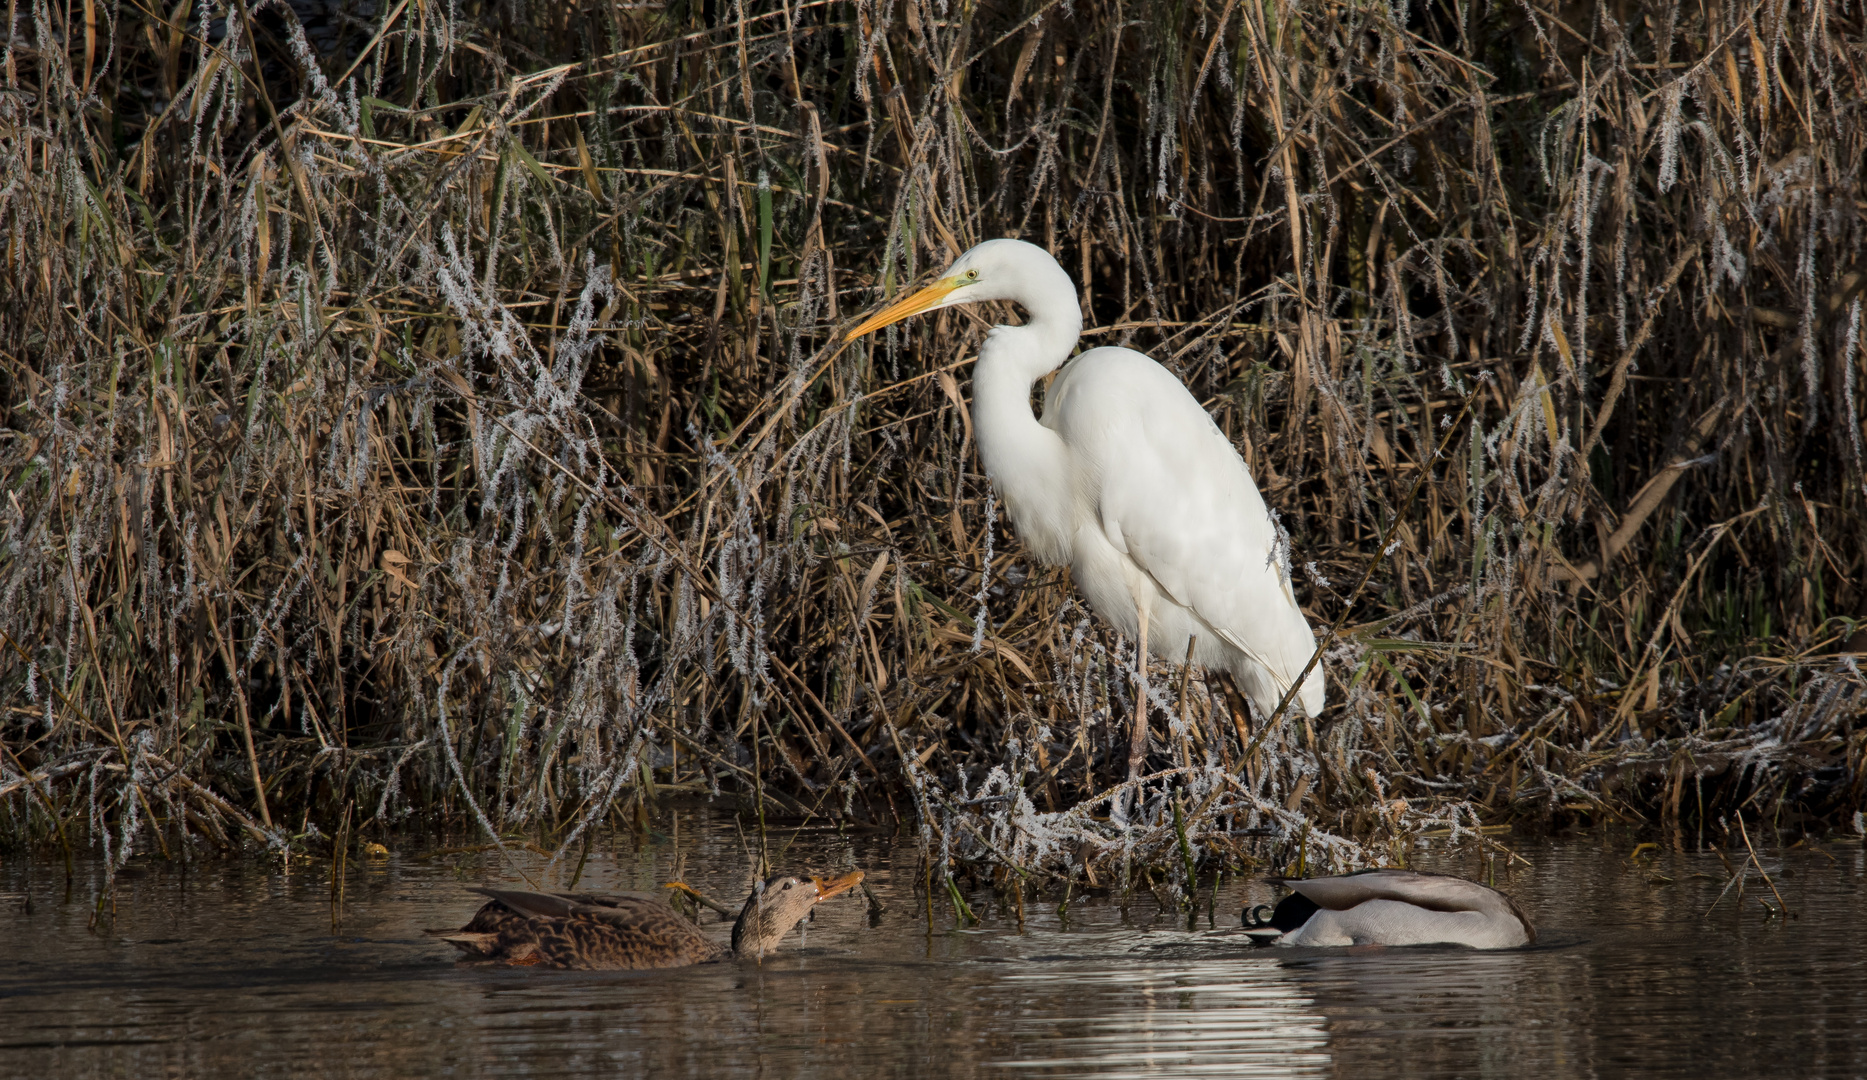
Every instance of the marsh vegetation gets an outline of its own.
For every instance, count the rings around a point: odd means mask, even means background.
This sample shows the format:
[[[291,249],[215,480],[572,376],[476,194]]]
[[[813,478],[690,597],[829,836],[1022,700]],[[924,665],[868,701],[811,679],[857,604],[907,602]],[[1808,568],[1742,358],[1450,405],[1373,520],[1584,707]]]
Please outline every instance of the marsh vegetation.
[[[760,812],[914,826],[936,865],[1101,884],[1147,871],[1166,884],[1281,846],[1317,863],[1355,861],[1413,835],[1520,818],[1628,818],[1698,829],[1733,815],[1853,827],[1862,792],[1865,359],[1860,345],[1867,70],[1858,2],[1516,4],[1061,0],[653,4],[13,0],[0,66],[0,626],[0,830],[10,843],[100,844],[111,859],[193,842],[311,844],[443,820],[568,851],[599,821],[636,818],[667,792],[732,794]],[[1288,536],[1301,600],[1327,642],[1331,709],[1317,722],[1259,717],[1220,679],[1157,664],[1149,693],[1152,754],[1129,820],[1108,820],[1125,773],[1133,653],[1008,535],[972,448],[966,364],[985,320],[957,310],[839,351],[839,327],[980,239],[1017,234],[1055,251],[1082,287],[1088,344],[1131,344],[1181,376],[1240,449]]]

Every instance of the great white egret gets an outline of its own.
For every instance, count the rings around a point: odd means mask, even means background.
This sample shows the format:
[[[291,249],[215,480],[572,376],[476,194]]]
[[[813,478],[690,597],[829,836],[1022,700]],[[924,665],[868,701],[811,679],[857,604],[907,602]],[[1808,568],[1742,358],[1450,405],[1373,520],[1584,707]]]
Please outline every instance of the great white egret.
[[[1180,381],[1143,353],[1120,347],[1096,347],[1069,359],[1083,326],[1076,288],[1054,258],[1040,247],[1011,238],[986,241],[966,252],[934,283],[877,312],[850,331],[851,341],[918,313],[976,301],[1007,300],[1022,306],[1030,316],[1024,326],[994,325],[978,350],[972,413],[980,457],[1024,545],[1045,565],[1070,565],[1076,585],[1101,617],[1137,642],[1138,701],[1129,764],[1130,780],[1136,776],[1146,748],[1146,659],[1148,652],[1229,672],[1266,720],[1311,657],[1315,639],[1296,602],[1276,527],[1239,453]],[[1326,698],[1320,665],[1304,680],[1297,699],[1309,717],[1320,713]],[[1041,421],[1031,411],[1031,387],[1068,360],[1046,395]]]

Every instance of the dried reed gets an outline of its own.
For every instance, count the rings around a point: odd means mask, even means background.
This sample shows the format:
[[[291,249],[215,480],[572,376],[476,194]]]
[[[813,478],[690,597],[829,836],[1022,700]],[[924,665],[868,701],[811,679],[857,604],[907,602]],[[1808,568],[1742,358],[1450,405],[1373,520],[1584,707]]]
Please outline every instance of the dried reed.
[[[1830,817],[1862,799],[1863,499],[1863,14],[1859,3],[1516,5],[929,0],[661,5],[141,3],[11,0],[0,74],[0,424],[1,665],[0,817],[11,840],[91,835],[113,860],[186,840],[310,842],[356,803],[355,836],[406,821],[466,820],[496,838],[535,828],[565,851],[588,826],[669,792],[743,792],[761,811],[916,822],[944,874],[994,864],[1024,880],[1174,881],[1272,844],[1319,866],[1500,816]],[[1148,689],[1156,741],[1132,818],[1112,821],[1132,704],[1131,653],[1003,531],[972,451],[964,367],[985,319],[958,310],[838,355],[837,327],[981,238],[1018,234],[1055,250],[1082,283],[1088,342],[1143,347],[1186,381],[1240,447],[1290,537],[1312,621],[1348,627],[1324,659],[1334,704],[1320,723],[1256,719],[1229,686],[1174,670]]]

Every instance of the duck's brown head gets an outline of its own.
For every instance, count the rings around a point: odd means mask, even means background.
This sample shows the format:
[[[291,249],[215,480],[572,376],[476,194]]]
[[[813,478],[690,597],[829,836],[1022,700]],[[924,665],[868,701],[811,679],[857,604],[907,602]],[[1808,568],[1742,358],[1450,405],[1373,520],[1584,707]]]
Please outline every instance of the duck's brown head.
[[[856,871],[836,878],[778,875],[756,885],[733,928],[732,949],[736,955],[758,959],[775,950],[785,935],[810,913],[815,904],[853,888],[863,880],[863,871]]]

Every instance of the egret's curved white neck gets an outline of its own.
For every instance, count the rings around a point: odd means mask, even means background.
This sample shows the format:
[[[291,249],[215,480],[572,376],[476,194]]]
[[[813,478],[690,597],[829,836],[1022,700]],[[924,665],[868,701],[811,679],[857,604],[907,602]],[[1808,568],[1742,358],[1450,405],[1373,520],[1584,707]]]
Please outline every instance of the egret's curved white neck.
[[[1031,386],[1066,361],[1082,330],[1082,320],[1074,287],[1053,262],[1054,280],[1045,275],[1008,298],[1026,308],[1028,320],[1023,326],[995,325],[980,347],[974,374],[974,416],[979,453],[988,475],[999,490],[1022,536],[1044,562],[1055,563],[1066,558],[1070,537],[1040,532],[1048,523],[1066,520],[1060,508],[1071,496],[1068,449],[1057,433],[1042,425],[1031,409]]]
[[[1023,378],[1026,389],[1033,383],[1058,367],[1068,358],[1082,331],[1082,317],[1076,290],[1066,273],[1054,261],[1049,263],[1002,297],[1024,308],[1028,317],[1022,326],[1001,325],[993,327],[980,352],[981,375],[989,367]]]
[[[1067,360],[1081,333],[1082,317],[1074,285],[1060,267],[1046,257],[1047,266],[1032,269],[1023,280],[997,297],[1012,301],[1025,309],[1028,318],[1022,326],[995,325],[980,348],[975,378],[976,396],[984,408],[987,398],[1008,397],[1029,416],[1028,398],[1031,385]]]

